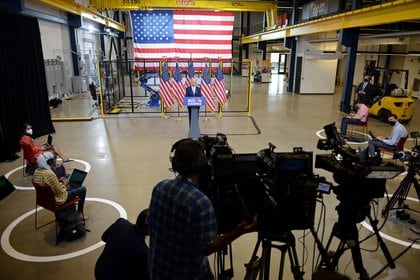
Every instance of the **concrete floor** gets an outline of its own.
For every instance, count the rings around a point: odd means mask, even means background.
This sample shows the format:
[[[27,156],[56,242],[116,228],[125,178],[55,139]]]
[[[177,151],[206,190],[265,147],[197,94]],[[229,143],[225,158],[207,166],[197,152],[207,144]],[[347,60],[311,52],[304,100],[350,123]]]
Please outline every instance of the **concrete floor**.
[[[148,207],[152,189],[160,180],[175,177],[170,171],[169,155],[172,144],[188,135],[188,120],[185,108],[178,115],[175,108],[168,118],[162,118],[160,113],[106,115],[103,119],[92,107],[93,102],[86,93],[65,102],[58,108],[52,110],[53,117],[92,116],[92,121],[55,122],[54,142],[67,156],[77,160],[66,165],[67,172],[79,167],[90,171],[85,183],[89,193],[85,211],[90,217],[86,224],[91,231],[83,239],[55,246],[54,223],[35,231],[34,222],[35,191],[31,188],[31,177],[22,177],[22,157],[14,162],[0,163],[0,174],[8,174],[10,181],[19,188],[0,202],[0,227],[2,248],[0,252],[0,279],[94,279],[93,272],[96,261],[103,248],[100,238],[103,231],[120,216],[126,217],[133,222],[140,210]],[[316,154],[329,152],[317,150],[316,145],[324,125],[333,122],[339,123],[342,115],[339,111],[341,89],[337,87],[335,95],[303,95],[288,93],[282,76],[273,75],[271,83],[252,83],[252,103],[250,115],[243,112],[227,112],[220,118],[214,113],[202,114],[200,121],[201,133],[213,136],[219,132],[227,135],[229,145],[238,153],[255,153],[267,147],[269,142],[277,146],[276,152],[291,152],[294,147],[299,146]],[[420,236],[410,231],[411,224],[397,220],[392,213],[381,231],[390,237],[384,240],[394,259],[406,248],[405,243]],[[397,260],[395,269],[387,269],[375,279],[417,279],[420,272],[420,245],[416,244]],[[257,240],[257,233],[251,233],[241,237],[232,243],[234,279],[243,279],[246,273],[244,265],[249,261]],[[304,268],[304,279],[311,279],[312,272],[314,239],[310,233],[298,230],[292,232],[297,240],[296,248],[299,262]],[[320,218],[322,207],[318,202],[315,223],[321,223],[318,234],[325,244],[338,217],[335,207],[338,203],[335,194],[324,195],[325,218]],[[377,248],[377,237],[372,237],[361,244],[363,263],[371,277],[386,264],[382,251]],[[236,82],[227,108],[243,108],[246,101],[244,82]],[[340,259],[338,267],[340,272],[354,279],[359,278],[353,266],[350,249]],[[388,135],[391,130],[390,126],[370,117],[368,127],[378,135]],[[420,104],[417,100],[413,120],[406,125],[408,131],[420,130]],[[274,249],[271,264],[271,279],[276,279],[279,267],[279,251]],[[412,208],[420,210],[416,193],[412,187],[407,202]],[[387,191],[392,194],[404,176],[387,181]],[[292,279],[288,256],[286,256],[284,279]],[[42,222],[54,217],[48,212],[42,209],[39,216]],[[360,240],[368,236],[370,232],[358,224]],[[314,171],[332,181],[332,174],[320,168]],[[381,198],[378,202],[378,210],[382,208],[387,199]],[[404,146],[408,149],[413,146],[414,141],[410,138]],[[367,144],[348,143],[355,148]],[[412,218],[420,220],[420,215],[412,212]],[[210,264],[216,264],[214,256],[210,256]],[[322,236],[322,225],[325,221],[325,230]],[[383,224],[383,219],[379,217],[379,225]],[[44,138],[35,140],[41,144]],[[315,260],[319,253],[315,249]]]

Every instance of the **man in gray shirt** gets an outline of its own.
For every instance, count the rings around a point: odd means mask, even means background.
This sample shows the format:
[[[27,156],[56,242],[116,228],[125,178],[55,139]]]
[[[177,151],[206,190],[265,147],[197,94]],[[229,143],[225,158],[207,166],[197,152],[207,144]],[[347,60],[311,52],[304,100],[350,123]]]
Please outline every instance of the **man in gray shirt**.
[[[377,148],[382,147],[391,150],[396,150],[397,145],[402,137],[407,137],[408,133],[406,129],[398,120],[397,115],[391,114],[388,118],[388,122],[393,128],[390,136],[385,138],[380,136],[376,137],[375,139],[369,140],[368,144],[368,148],[361,151],[361,161],[365,161],[369,158],[373,158],[376,156],[376,152]]]

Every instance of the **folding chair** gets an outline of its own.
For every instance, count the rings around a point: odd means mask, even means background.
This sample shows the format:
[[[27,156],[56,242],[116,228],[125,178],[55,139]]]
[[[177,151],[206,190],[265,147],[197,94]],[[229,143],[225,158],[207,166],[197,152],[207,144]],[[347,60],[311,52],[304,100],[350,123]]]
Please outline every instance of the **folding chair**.
[[[350,137],[357,126],[362,128],[362,132],[364,136],[366,136],[369,130],[368,129],[368,117],[365,122],[361,124],[348,124],[348,129]]]
[[[404,145],[407,139],[408,139],[408,135],[405,137],[401,137],[399,141],[396,146],[396,148],[395,150],[391,150],[384,147],[378,147],[377,150],[381,153],[382,157],[385,153],[386,154],[393,156],[396,153],[402,151],[404,151]]]
[[[36,183],[32,179],[32,183],[35,188],[36,192],[35,217],[35,229],[38,229],[47,225],[55,221],[55,228],[56,240],[58,237],[58,229],[56,220],[55,216],[56,212],[75,204],[79,201],[79,198],[76,198],[70,201],[60,205],[57,205],[55,199],[54,194],[52,190],[49,186],[41,185]],[[54,213],[54,220],[53,220],[42,225],[38,226],[38,217],[37,219],[38,206],[41,206],[46,209]]]

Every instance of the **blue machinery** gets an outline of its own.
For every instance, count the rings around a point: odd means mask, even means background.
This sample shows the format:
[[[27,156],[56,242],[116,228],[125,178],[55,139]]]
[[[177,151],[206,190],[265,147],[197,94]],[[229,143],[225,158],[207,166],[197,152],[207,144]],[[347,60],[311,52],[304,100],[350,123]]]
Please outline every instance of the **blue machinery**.
[[[140,78],[140,86],[145,89],[145,96],[147,96],[147,93],[150,93],[150,99],[147,104],[148,106],[153,107],[159,107],[160,105],[160,98],[159,91],[153,88],[149,85],[148,84],[148,79],[152,78],[156,75],[153,75],[149,76],[145,75]]]

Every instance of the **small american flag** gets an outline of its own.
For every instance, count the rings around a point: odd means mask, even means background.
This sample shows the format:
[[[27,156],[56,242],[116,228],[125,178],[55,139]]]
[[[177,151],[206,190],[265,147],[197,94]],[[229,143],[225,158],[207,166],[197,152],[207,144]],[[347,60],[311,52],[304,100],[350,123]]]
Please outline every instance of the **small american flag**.
[[[191,85],[191,78],[195,77],[194,76],[194,67],[193,62],[191,59],[188,63],[188,70],[186,80],[186,87],[192,86]]]
[[[163,62],[162,70],[162,74],[160,79],[160,83],[159,87],[160,95],[164,102],[164,106],[168,109],[174,104],[171,94],[172,89],[170,84],[170,80],[169,73],[167,69],[167,64]]]
[[[183,99],[185,95],[185,88],[182,82],[182,79],[179,67],[177,62],[176,67],[174,73],[173,80],[174,78],[173,90],[173,94],[175,98],[177,101],[179,107],[183,108]]]
[[[215,93],[220,105],[223,106],[226,102],[225,86],[221,63],[219,63],[219,67],[217,71],[214,83],[214,87]]]
[[[213,93],[212,89],[211,82],[209,74],[209,70],[206,63],[202,76],[201,83],[201,90],[204,97],[205,95],[206,99],[206,103],[209,108],[211,112],[215,111],[215,105],[213,97]]]

